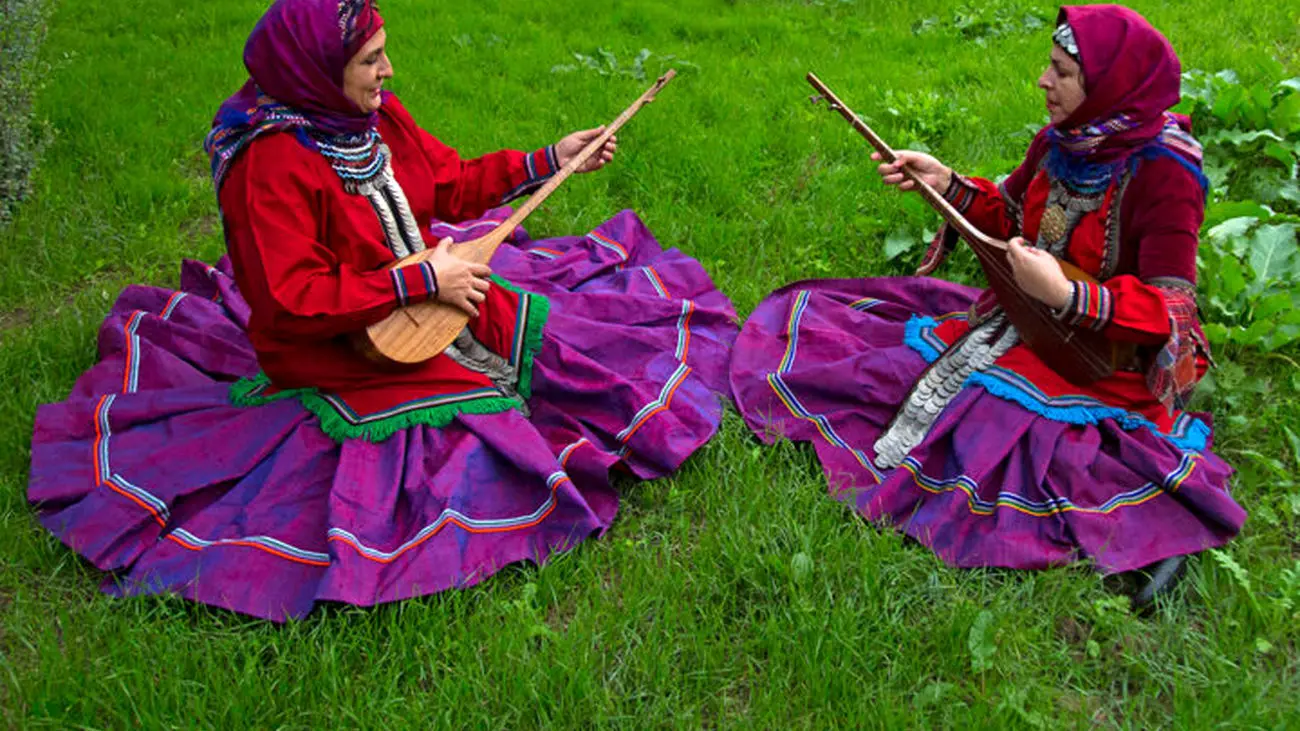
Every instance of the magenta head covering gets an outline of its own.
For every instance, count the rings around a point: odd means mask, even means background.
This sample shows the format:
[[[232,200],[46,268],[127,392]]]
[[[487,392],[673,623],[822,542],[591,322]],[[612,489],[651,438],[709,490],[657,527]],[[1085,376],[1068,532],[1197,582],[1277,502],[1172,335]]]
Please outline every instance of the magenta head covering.
[[[1078,109],[1057,128],[1071,130],[1086,125],[1100,126],[1121,117],[1127,120],[1123,127],[1109,135],[1102,148],[1106,149],[1134,147],[1158,137],[1165,125],[1164,113],[1180,101],[1181,70],[1179,61],[1167,39],[1137,12],[1117,4],[1061,7],[1058,23],[1068,24],[1077,43],[1078,59],[1083,69],[1087,96]]]
[[[378,113],[365,113],[343,93],[343,73],[350,59],[384,24],[372,0],[276,0],[254,27],[244,48],[244,62],[250,77],[240,89],[220,106],[204,144],[211,159],[213,176],[217,189],[237,154],[256,137],[271,131],[294,129],[304,145],[315,148],[312,136],[358,136],[376,129]]]
[[[252,82],[265,94],[311,119],[318,128],[332,133],[361,131],[373,125],[373,120],[344,95],[342,88],[344,70],[351,58],[382,26],[382,20],[369,0],[277,0],[261,18],[248,38],[243,57]]]
[[[1180,101],[1181,65],[1168,40],[1137,12],[1119,5],[1062,6],[1054,40],[1082,65],[1086,96],[1078,108],[1064,121],[1045,130],[1051,146],[1047,168],[1058,179],[1080,192],[1101,191],[1119,175],[1126,162],[1172,151],[1203,186],[1207,184],[1200,170],[1201,147],[1190,134],[1190,119],[1168,111]]]

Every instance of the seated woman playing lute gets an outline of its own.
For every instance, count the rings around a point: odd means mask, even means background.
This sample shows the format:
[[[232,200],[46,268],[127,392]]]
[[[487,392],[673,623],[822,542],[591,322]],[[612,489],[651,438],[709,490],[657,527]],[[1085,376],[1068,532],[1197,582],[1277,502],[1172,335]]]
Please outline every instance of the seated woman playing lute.
[[[1135,12],[1118,6],[1063,7],[1048,66],[1039,79],[1051,121],[1033,140],[1022,164],[1001,183],[957,175],[933,157],[905,150],[878,170],[886,184],[913,189],[900,166],[906,165],[990,237],[1010,241],[1008,259],[1018,289],[1051,307],[1063,327],[1087,328],[1138,346],[1139,356],[1110,376],[1081,387],[1053,371],[1022,342],[993,294],[924,277],[800,282],[765,299],[744,327],[733,357],[732,390],[754,432],[814,442],[833,494],[854,504],[864,516],[894,525],[956,566],[1045,567],[1085,559],[1107,574],[1158,565],[1158,583],[1144,586],[1143,604],[1185,555],[1221,545],[1238,533],[1246,514],[1228,495],[1230,467],[1211,452],[1209,422],[1182,409],[1209,361],[1195,305],[1196,253],[1206,194],[1200,151],[1186,118],[1168,112],[1179,101],[1180,65],[1168,41]],[[934,241],[917,274],[933,273],[956,241],[947,226]],[[1068,281],[1054,256],[1074,264],[1100,283]]]
[[[467,161],[421,128],[383,84],[393,74],[382,19],[370,0],[277,0],[255,27],[244,50],[250,80],[220,108],[207,141],[230,257],[215,267],[187,261],[179,292],[137,286],[124,291],[101,329],[101,362],[83,376],[68,401],[42,406],[37,419],[29,493],[45,526],[98,567],[115,573],[107,588],[114,593],[172,593],[272,620],[303,616],[320,600],[367,605],[474,584],[515,560],[539,561],[609,527],[619,505],[610,470],[648,479],[674,471],[718,427],[735,312],[696,261],[659,245],[632,212],[625,211],[584,236],[534,241],[518,229],[487,268],[457,259],[453,244],[485,234],[507,217],[496,206],[539,185],[601,131],[580,132],[531,154],[506,150]],[[436,297],[471,314],[470,325],[444,354],[412,366],[381,366],[359,353],[349,336],[409,303]],[[439,249],[425,264],[393,269],[395,261],[428,245]],[[588,163],[591,171],[611,160],[613,141]]]

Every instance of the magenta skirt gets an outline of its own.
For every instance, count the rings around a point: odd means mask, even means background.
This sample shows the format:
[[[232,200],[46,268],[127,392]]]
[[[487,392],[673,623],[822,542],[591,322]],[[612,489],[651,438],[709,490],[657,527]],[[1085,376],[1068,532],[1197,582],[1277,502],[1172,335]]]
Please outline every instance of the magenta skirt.
[[[133,285],[121,294],[99,331],[100,361],[80,378],[66,401],[40,406],[35,423],[29,495],[45,528],[106,573],[105,590],[113,594],[170,593],[274,621],[302,617],[319,601],[371,605],[475,584],[512,562],[540,561],[608,528],[619,506],[611,470],[647,480],[669,474],[715,433],[726,396],[726,363],[738,330],[733,309],[697,262],[674,249],[663,250],[634,213],[624,211],[586,236],[533,241],[520,230],[492,259],[493,270],[522,290],[547,297],[551,308],[533,364],[529,413],[459,414],[446,427],[411,426],[382,441],[336,440],[323,432],[318,418],[296,397],[239,407],[231,386],[259,372],[245,329],[249,313],[224,261],[215,267],[187,260],[179,291]],[[482,235],[509,213],[503,208],[471,223],[434,225],[431,234],[463,240]]]
[[[933,334],[936,319],[964,316],[978,291],[934,279],[902,277],[798,282],[771,294],[747,320],[734,350],[730,378],[736,402],[750,428],[765,442],[780,437],[813,444],[833,496],[851,505],[866,518],[893,526],[932,549],[944,562],[963,567],[1042,568],[1086,559],[1105,573],[1128,571],[1169,557],[1221,546],[1237,534],[1247,515],[1228,493],[1231,468],[1210,451],[1211,431],[1206,417],[1184,413],[1167,434],[1137,415],[1087,397],[1048,398],[1025,379],[994,367],[972,377],[940,412],[923,439],[895,469],[878,469],[873,447],[924,370],[948,346]]]

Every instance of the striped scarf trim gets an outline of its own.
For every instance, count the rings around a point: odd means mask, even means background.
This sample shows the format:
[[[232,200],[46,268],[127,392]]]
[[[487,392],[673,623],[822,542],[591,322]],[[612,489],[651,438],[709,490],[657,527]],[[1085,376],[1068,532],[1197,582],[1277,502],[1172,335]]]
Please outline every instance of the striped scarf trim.
[[[1109,136],[1137,127],[1128,116],[1123,114],[1097,125],[1088,125],[1066,133],[1052,127],[1047,133],[1050,146],[1044,165],[1052,177],[1062,182],[1073,192],[1091,194],[1102,192],[1116,181],[1130,155],[1107,163],[1096,163],[1088,161],[1088,154],[1098,149]],[[1143,148],[1135,148],[1134,153],[1140,152],[1153,144],[1175,151],[1199,170],[1204,155],[1202,145],[1190,134],[1183,129],[1175,115],[1165,111],[1163,128],[1157,138]]]

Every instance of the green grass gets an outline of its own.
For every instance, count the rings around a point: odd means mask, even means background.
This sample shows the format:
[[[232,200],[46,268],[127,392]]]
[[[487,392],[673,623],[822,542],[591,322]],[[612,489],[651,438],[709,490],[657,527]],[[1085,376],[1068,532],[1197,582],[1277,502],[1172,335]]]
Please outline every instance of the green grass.
[[[1300,367],[1287,358],[1234,351],[1199,405],[1215,413],[1219,451],[1239,468],[1235,491],[1253,519],[1218,559],[1202,556],[1171,601],[1151,618],[1135,618],[1099,577],[1082,567],[1042,572],[958,571],[828,499],[812,451],[787,444],[761,449],[731,412],[718,436],[671,479],[624,486],[625,505],[611,532],[545,565],[511,567],[477,588],[371,609],[328,607],[283,628],[169,598],[112,600],[97,593],[98,575],[37,526],[24,498],[34,406],[61,399],[93,358],[97,325],[121,286],[139,281],[175,286],[181,256],[216,260],[223,248],[200,142],[218,103],[244,80],[239,51],[264,2],[155,0],[139,5],[60,0],[44,50],[54,69],[36,104],[56,134],[14,224],[0,233],[0,713],[0,725],[280,727],[362,726],[899,727],[1283,727],[1300,724],[1300,576],[1300,490],[1293,477],[1300,466],[1283,427],[1296,429]],[[651,74],[667,53],[693,64],[625,129],[616,166],[569,182],[527,225],[536,237],[588,230],[621,208],[636,208],[661,241],[699,258],[744,315],[770,290],[795,278],[904,273],[918,252],[887,263],[881,241],[901,223],[916,229],[933,217],[874,183],[863,144],[840,119],[808,106],[804,72],[815,72],[897,143],[921,141],[959,169],[992,174],[1009,170],[1044,114],[1033,84],[1048,51],[1047,31],[1011,32],[979,46],[950,30],[955,8],[944,3],[640,1],[422,3],[386,0],[395,88],[421,124],[468,155],[508,146],[529,149],[614,117],[648,82],[552,68],[603,46],[625,64],[647,47]],[[1137,2],[1175,44],[1186,68],[1236,68],[1246,83],[1300,74],[1295,22],[1284,2]],[[997,0],[997,7],[1054,11],[1049,5]],[[940,29],[914,36],[912,25],[931,16]],[[880,110],[889,104],[914,115],[906,124]],[[963,277],[974,271],[968,257],[954,268]]]

